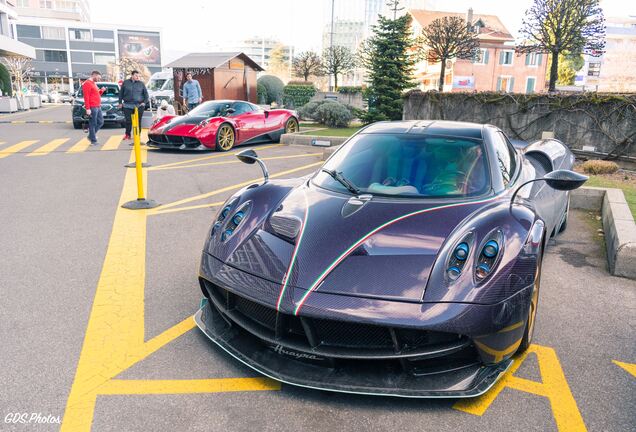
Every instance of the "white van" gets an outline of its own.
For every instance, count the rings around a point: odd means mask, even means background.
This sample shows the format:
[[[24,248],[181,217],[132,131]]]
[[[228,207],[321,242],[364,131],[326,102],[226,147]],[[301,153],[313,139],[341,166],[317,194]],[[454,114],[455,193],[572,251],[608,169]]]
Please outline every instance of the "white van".
[[[174,96],[173,77],[172,69],[167,71],[157,72],[152,75],[147,85],[151,105],[154,109],[160,104],[163,99],[167,100],[169,104],[173,103]]]

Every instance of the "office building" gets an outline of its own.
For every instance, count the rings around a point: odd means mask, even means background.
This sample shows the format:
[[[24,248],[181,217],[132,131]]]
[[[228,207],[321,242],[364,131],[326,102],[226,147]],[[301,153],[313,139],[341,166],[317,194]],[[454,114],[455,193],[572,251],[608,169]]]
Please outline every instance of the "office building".
[[[15,0],[18,15],[22,17],[69,20],[76,21],[87,22],[91,21],[89,4],[88,0]]]
[[[17,56],[35,58],[35,49],[31,46],[20,42],[15,39],[13,28],[10,23],[10,20],[15,20],[18,16],[15,6],[14,0],[0,0],[0,57]]]

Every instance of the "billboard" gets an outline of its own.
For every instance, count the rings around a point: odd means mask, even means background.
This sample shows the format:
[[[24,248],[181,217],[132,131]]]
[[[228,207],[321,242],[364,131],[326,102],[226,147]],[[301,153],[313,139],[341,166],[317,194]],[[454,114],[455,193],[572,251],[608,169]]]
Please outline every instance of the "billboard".
[[[141,64],[161,65],[160,37],[158,33],[128,33],[120,31],[118,34],[119,58],[131,58]]]
[[[453,79],[453,88],[456,89],[474,89],[475,83],[474,77],[472,76],[454,76]]]

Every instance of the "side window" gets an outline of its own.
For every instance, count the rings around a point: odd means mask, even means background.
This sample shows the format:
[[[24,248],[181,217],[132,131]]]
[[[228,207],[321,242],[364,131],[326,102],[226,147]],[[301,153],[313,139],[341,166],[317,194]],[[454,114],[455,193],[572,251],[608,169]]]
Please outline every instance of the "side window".
[[[233,107],[235,110],[234,115],[238,115],[243,114],[247,112],[251,112],[252,110],[250,106],[248,104],[239,102],[234,104]]]
[[[493,146],[497,160],[497,164],[502,174],[502,178],[505,186],[509,185],[515,170],[515,164],[514,153],[511,153],[507,140],[503,134],[499,132],[496,132],[492,134],[493,140]]]

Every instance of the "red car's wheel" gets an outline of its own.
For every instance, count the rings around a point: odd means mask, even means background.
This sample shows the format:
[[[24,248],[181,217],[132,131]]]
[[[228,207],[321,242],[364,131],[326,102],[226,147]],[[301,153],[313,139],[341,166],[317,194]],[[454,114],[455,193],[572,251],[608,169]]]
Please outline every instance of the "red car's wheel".
[[[294,118],[293,117],[288,119],[285,125],[285,133],[294,133],[299,131],[299,126],[298,121]]]
[[[222,124],[219,128],[217,132],[216,139],[216,150],[224,152],[230,150],[234,146],[235,140],[235,133],[233,128],[228,124]]]

